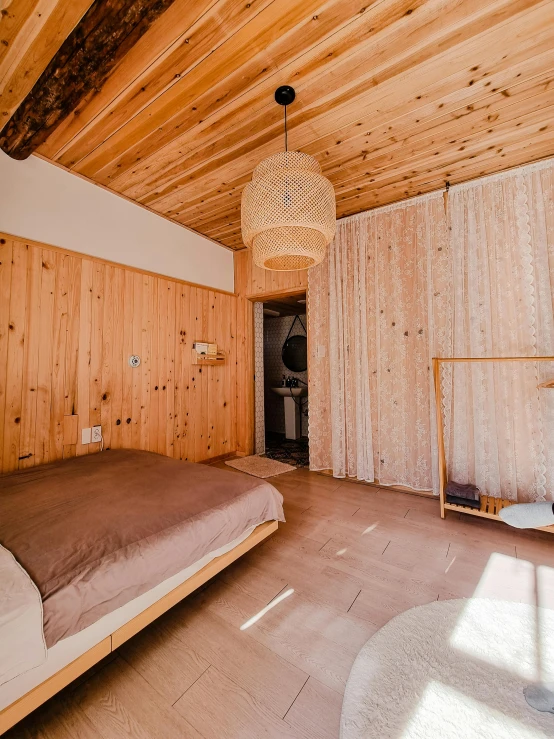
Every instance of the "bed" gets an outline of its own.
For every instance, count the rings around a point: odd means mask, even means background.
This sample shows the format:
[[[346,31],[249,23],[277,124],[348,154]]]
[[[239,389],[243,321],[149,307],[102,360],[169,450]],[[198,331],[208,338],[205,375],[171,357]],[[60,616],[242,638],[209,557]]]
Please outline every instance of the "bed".
[[[283,518],[282,495],[270,484],[257,478],[135,450],[113,450],[20,471],[0,478],[0,628],[0,734],[211,577],[276,530]]]

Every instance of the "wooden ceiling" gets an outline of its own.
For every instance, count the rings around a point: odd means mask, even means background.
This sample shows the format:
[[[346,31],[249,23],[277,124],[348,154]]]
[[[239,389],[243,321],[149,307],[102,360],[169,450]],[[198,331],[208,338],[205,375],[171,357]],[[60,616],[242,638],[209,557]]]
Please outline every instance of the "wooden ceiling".
[[[339,217],[422,193],[520,164],[554,155],[554,1],[546,0],[193,0],[98,0],[91,6],[90,0],[0,0],[0,113],[4,131],[29,122],[29,110],[49,100],[47,75],[60,75],[60,65],[72,65],[87,84],[55,103],[55,115],[45,110],[41,137],[27,147],[45,157],[235,249],[243,248],[240,232],[240,197],[256,163],[283,148],[283,110],[273,101],[273,91],[281,84],[293,84],[298,96],[288,112],[289,147],[315,155],[335,187]],[[91,71],[90,59],[80,66],[71,55],[78,46],[95,45],[102,57],[103,44],[90,33],[90,13],[119,5],[138,6],[149,17],[132,36],[121,33],[122,53],[109,49],[100,72]],[[8,151],[7,139],[0,134],[1,147]]]

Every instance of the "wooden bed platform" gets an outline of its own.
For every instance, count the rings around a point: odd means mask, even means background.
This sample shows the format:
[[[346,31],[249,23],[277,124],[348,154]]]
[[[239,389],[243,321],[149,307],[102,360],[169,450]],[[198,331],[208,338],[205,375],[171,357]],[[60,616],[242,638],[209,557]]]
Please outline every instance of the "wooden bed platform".
[[[257,526],[247,538],[230,551],[214,559],[187,580],[62,669],[0,712],[0,734],[2,734],[117,648],[157,618],[205,583],[251,549],[273,534],[278,528],[278,521],[270,521]]]

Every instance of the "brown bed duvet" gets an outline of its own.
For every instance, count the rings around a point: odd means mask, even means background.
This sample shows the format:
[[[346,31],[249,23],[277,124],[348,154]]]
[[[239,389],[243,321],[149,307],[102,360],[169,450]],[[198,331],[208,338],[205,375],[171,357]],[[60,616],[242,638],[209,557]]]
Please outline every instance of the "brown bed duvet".
[[[284,521],[281,494],[269,483],[249,476],[176,460],[148,452],[129,450],[112,450],[17,472],[0,478],[0,543],[12,553],[37,585],[43,599],[45,640],[48,647],[92,624],[100,618],[193,564],[207,554],[231,542],[252,526],[271,520]]]

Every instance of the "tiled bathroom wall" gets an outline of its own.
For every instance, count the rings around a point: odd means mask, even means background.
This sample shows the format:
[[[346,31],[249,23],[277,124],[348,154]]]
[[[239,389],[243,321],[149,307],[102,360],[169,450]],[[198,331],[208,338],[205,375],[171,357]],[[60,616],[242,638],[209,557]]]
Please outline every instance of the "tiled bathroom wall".
[[[297,377],[305,383],[308,383],[308,372],[295,373],[287,369],[281,359],[282,348],[295,316],[286,316],[277,318],[264,316],[264,370],[265,392],[265,430],[281,433],[285,433],[284,408],[283,399],[271,391],[271,387],[277,387],[281,385],[283,375]],[[303,436],[308,436],[308,398],[302,398],[303,404],[301,414],[301,431]],[[305,331],[297,320],[291,335],[304,335]],[[306,315],[299,316],[304,326],[306,326]]]

